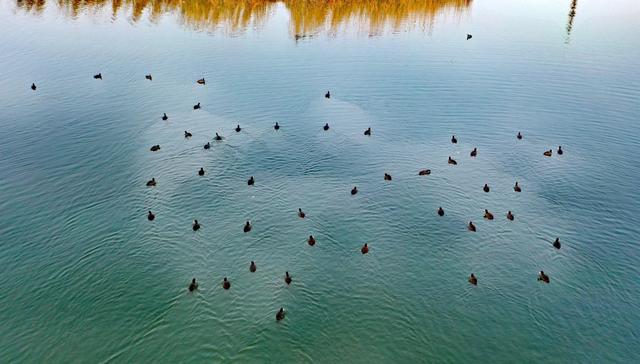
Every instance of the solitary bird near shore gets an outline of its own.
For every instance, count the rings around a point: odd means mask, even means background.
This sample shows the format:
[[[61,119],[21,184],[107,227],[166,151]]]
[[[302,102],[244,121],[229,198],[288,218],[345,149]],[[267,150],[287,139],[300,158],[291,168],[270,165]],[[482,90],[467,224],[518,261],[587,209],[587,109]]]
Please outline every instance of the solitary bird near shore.
[[[98,79],[102,80],[102,77],[101,73],[99,73],[93,76],[95,78],[93,79]]]
[[[205,84],[205,79],[203,78],[199,79],[198,78],[197,83],[203,85]]]
[[[444,216],[445,213],[443,208],[441,207],[439,207],[437,211],[438,215],[440,216]]]
[[[549,277],[544,271],[540,271],[538,277],[538,281],[543,281],[544,283],[548,283],[550,282],[550,278]]]
[[[328,123],[325,123],[324,127],[323,125],[323,130],[326,131],[330,130],[328,129],[330,128]]]
[[[155,216],[149,209],[147,217],[149,221],[153,221],[155,218]]]
[[[151,81],[152,79],[152,75],[150,74],[149,74],[145,75],[145,77],[146,79]]]
[[[168,117],[166,113],[163,113],[162,120],[166,121],[167,119],[168,121]]]
[[[331,97],[330,92],[331,91],[327,91],[325,95],[325,98],[329,99]]]
[[[365,137],[366,136],[370,136],[371,134],[371,127],[367,128],[364,132]]]
[[[146,186],[151,187],[156,186],[156,182],[155,178],[153,178],[147,182],[146,185]]]
[[[251,231],[252,227],[249,221],[246,221],[246,222],[243,228],[243,231],[246,233]]]
[[[188,287],[188,289],[191,293],[192,292],[198,289],[198,283],[197,283],[195,278],[194,277]]]
[[[313,235],[310,235],[308,239],[308,241],[307,241],[310,246],[314,246],[316,242],[315,237],[314,239]]]
[[[361,253],[364,254],[368,254],[369,250],[368,244],[366,242],[361,248]]]
[[[223,289],[227,290],[231,287],[231,283],[230,282],[227,278],[228,277],[224,277],[222,285]]]
[[[457,163],[453,158],[452,159],[450,155],[448,158],[448,164],[453,165],[457,165]]]
[[[477,281],[478,282],[476,277],[472,272],[468,280],[472,285],[477,285]]]
[[[283,320],[285,317],[285,312],[283,308],[279,308],[281,309],[276,313],[276,320],[279,321]]]
[[[477,148],[473,147],[475,148],[470,152],[470,156],[472,157],[476,157],[477,155]]]
[[[257,269],[256,265],[254,261],[251,261],[250,267],[249,268],[250,272],[255,273]]]
[[[199,220],[194,220],[192,227],[193,231],[196,231],[200,229],[200,225],[198,221]]]
[[[466,40],[468,40],[472,38],[472,35],[471,34],[467,34]]]
[[[522,191],[520,186],[519,185],[517,181],[516,180],[514,187],[514,191],[516,192],[520,192]]]
[[[473,222],[470,221],[467,226],[469,231],[476,232],[476,227],[473,223]]]
[[[201,108],[201,105],[199,101],[197,104],[193,106],[193,109],[196,110]]]
[[[298,210],[298,216],[301,218],[305,218],[306,215],[301,209],[300,207]]]
[[[32,82],[31,89],[35,91],[36,90],[36,86],[34,82],[33,84]]]

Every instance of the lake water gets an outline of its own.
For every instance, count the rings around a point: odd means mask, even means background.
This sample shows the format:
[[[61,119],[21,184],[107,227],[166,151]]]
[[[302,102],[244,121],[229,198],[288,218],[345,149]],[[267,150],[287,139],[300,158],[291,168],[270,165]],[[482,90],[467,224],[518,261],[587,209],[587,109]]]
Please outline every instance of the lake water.
[[[402,363],[431,362],[486,363],[631,363],[640,361],[640,204],[637,196],[640,168],[640,2],[633,0],[332,1],[146,1],[2,1],[0,8],[0,362],[95,363],[189,362]],[[550,285],[536,281],[540,269],[551,275]],[[201,283],[197,293],[186,292],[193,276]],[[277,323],[274,315],[283,306],[287,319]],[[484,208],[496,214],[493,221],[483,220]],[[479,279],[477,287],[466,282],[472,271]],[[290,287],[282,280],[286,270],[294,277]],[[222,277],[230,278],[232,289],[222,290]],[[250,233],[241,231],[246,219],[254,225]],[[313,248],[305,242],[310,233],[318,240]],[[478,226],[474,234],[465,227],[470,219]],[[153,176],[159,183],[154,189],[144,185]],[[203,227],[195,233],[190,226],[195,218]],[[551,246],[556,236],[563,244],[559,251]],[[371,249],[367,256],[359,252],[365,241]],[[422,168],[431,168],[431,176],[417,176]],[[459,161],[457,167],[446,164],[448,155]],[[255,176],[256,186],[247,187],[248,176]],[[296,216],[298,207],[308,214],[304,220]],[[504,218],[509,209],[515,214],[515,222]],[[155,222],[146,219],[148,209],[156,214]],[[225,137],[220,143],[212,140],[216,132]],[[517,180],[524,191],[512,191]],[[248,272],[253,259],[258,272]],[[552,148],[552,158],[541,155]],[[477,146],[477,158],[468,155]]]

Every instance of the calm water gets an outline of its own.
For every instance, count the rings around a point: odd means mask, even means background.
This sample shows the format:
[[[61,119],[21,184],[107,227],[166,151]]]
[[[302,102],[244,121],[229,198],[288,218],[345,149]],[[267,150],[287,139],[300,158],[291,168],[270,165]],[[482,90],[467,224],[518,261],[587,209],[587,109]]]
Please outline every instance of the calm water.
[[[303,8],[290,1],[237,8],[223,1],[219,10],[208,3],[159,1],[133,9],[126,0],[120,8],[109,3],[0,1],[0,303],[0,362],[316,362],[320,363],[511,362],[640,362],[640,271],[638,182],[640,173],[640,2],[591,0],[548,0],[402,1],[402,9],[377,8],[372,0],[350,9]],[[566,154],[545,159],[541,153],[560,144]],[[207,151],[201,147],[217,132],[226,138]],[[200,291],[190,295],[185,288],[193,276],[200,281]],[[541,268],[552,277],[548,286],[535,281]],[[281,306],[289,313],[281,324],[273,318]],[[494,221],[482,220],[485,207],[497,215]],[[466,282],[471,271],[480,279],[476,288]],[[282,281],[287,269],[295,280],[289,288]],[[233,287],[225,292],[219,284],[226,275]],[[241,230],[247,218],[255,228],[246,235]],[[365,257],[358,251],[365,241],[372,249]],[[191,220],[199,219],[203,229],[193,233]],[[478,225],[476,234],[466,230],[469,219]],[[428,178],[416,175],[424,167],[434,171]],[[315,247],[305,244],[309,233],[318,239]],[[156,188],[144,187],[152,176],[159,180]],[[557,236],[563,244],[561,251],[550,246]],[[446,165],[449,154],[458,160],[457,167]],[[522,194],[512,192],[515,180],[523,186]],[[299,206],[307,212],[306,220],[295,216]],[[152,223],[145,218],[149,208],[157,215]],[[514,211],[515,222],[505,220],[506,210]],[[257,262],[257,273],[247,270],[251,259]],[[257,182],[252,189],[245,182],[252,174]],[[444,206],[446,216],[437,217],[436,207]],[[479,150],[476,160],[468,156],[473,146]],[[355,197],[348,193],[354,184],[361,190]],[[154,143],[162,146],[158,153],[148,151]],[[383,181],[385,171],[393,176],[393,182]],[[373,136],[361,135],[371,125]],[[194,83],[205,76],[206,86]],[[103,81],[91,78],[101,71]],[[487,182],[492,192],[481,192]]]

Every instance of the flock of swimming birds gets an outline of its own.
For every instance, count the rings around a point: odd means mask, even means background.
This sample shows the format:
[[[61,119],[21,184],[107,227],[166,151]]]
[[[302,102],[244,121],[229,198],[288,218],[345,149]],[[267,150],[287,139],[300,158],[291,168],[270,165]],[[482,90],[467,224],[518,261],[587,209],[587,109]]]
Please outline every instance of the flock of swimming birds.
[[[546,283],[550,283],[550,277],[544,271],[540,271],[537,280]],[[199,284],[194,277],[188,286],[188,291],[191,292],[198,290]],[[280,308],[276,314],[276,320],[279,321],[285,319],[285,312],[284,308]],[[231,283],[227,277],[223,277],[222,288],[226,290],[231,289]],[[474,286],[478,284],[478,278],[472,272],[467,281]],[[485,208],[484,213],[484,218],[488,220],[493,220],[495,215]],[[288,286],[293,282],[289,271],[285,272],[284,281]],[[249,233],[252,229],[251,221],[246,221],[243,228],[244,233]],[[422,169],[417,174],[421,176],[426,176],[431,174],[431,169]],[[363,255],[369,253],[369,246],[365,242],[360,251]],[[193,231],[198,231],[201,227],[198,220],[194,220],[192,226]],[[476,227],[471,220],[467,225],[467,229],[472,232],[476,232]],[[149,187],[153,187],[158,184],[154,177],[145,184]],[[552,245],[556,249],[561,249],[561,244],[559,238],[556,238]],[[250,261],[249,272],[256,272],[257,267],[254,261]],[[314,246],[317,242],[311,234],[307,241],[310,246]],[[517,193],[521,192],[522,188],[516,180],[513,190]],[[554,151],[550,149],[541,153],[546,157],[552,157]],[[155,215],[152,211],[148,211],[147,218],[150,222],[155,219]],[[512,221],[516,218],[511,211],[507,211],[506,218]],[[306,214],[300,207],[298,210],[298,217],[304,219]],[[150,149],[151,152],[156,152],[161,149],[160,145],[153,145]],[[252,175],[247,182],[248,186],[253,186],[256,182]],[[453,165],[457,165],[457,161],[450,156],[448,158],[448,164]],[[389,173],[384,173],[384,181],[392,181],[392,177]],[[439,207],[436,212],[440,216],[444,216],[445,212],[443,208]],[[470,153],[470,157],[475,158],[478,152],[476,147]],[[357,185],[350,190],[351,195],[356,195],[358,192]],[[483,189],[485,193],[490,193],[490,188],[488,184],[484,184]],[[197,79],[197,84],[204,85],[206,84],[205,78]],[[205,175],[205,170],[201,167],[197,172],[200,177]],[[370,136],[372,132],[370,127],[364,131],[364,136]],[[189,138],[193,136],[190,132],[184,130],[184,137]],[[523,135],[519,131],[515,137],[519,140],[523,140]],[[209,141],[202,147],[207,150],[212,147]],[[564,153],[560,145],[556,152],[559,156]],[[94,79],[102,80],[102,73],[94,75]],[[222,141],[222,138],[217,132],[214,141]],[[197,110],[202,107],[199,101],[192,109]],[[456,144],[458,141],[454,134],[451,139],[451,143]],[[328,123],[324,123],[323,130],[328,131],[330,128]],[[273,127],[276,131],[280,129],[280,125],[276,122]],[[326,91],[325,98],[330,99],[331,97],[330,91]],[[239,132],[243,129],[238,124],[235,129],[235,132]],[[38,87],[32,82],[31,89],[35,91]],[[153,76],[149,74],[144,77],[151,81]],[[167,114],[163,113],[162,120],[168,120]],[[472,38],[469,34],[467,39]]]

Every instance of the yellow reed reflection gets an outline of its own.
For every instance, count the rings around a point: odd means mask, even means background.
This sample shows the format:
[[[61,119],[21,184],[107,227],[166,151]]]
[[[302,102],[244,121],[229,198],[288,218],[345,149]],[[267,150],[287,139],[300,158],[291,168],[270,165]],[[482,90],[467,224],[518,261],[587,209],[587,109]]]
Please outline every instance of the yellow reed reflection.
[[[70,17],[76,17],[81,14],[109,10],[114,18],[125,16],[136,22],[145,14],[154,22],[166,14],[177,14],[185,25],[200,30],[211,30],[217,28],[224,28],[232,32],[241,31],[251,26],[258,26],[264,23],[277,7],[282,6],[288,11],[290,18],[290,26],[292,34],[300,37],[324,31],[335,32],[342,27],[355,26],[372,34],[379,33],[385,29],[398,30],[410,27],[428,27],[438,15],[447,11],[460,16],[470,5],[473,0],[57,0],[54,4]],[[41,12],[45,7],[46,0],[16,0],[17,7],[28,12]]]

